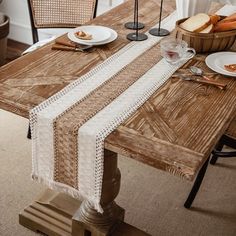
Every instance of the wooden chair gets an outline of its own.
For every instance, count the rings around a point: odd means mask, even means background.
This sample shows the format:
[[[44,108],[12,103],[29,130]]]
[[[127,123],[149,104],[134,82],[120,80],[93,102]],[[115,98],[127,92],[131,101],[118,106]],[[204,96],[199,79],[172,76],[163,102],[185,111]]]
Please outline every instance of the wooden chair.
[[[98,0],[85,0],[87,1],[81,0],[50,0],[46,1],[38,0],[28,0],[28,5],[30,17],[31,26],[32,30],[33,43],[39,42],[38,31],[36,31],[40,28],[71,28],[76,27],[82,25],[90,20],[95,17],[96,17]]]
[[[219,142],[215,148],[212,152],[212,157],[210,161],[210,164],[214,165],[219,157],[223,158],[236,157],[236,151],[222,151],[222,150],[224,146],[225,145],[234,149],[236,149],[236,116],[235,118],[231,123],[225,134],[222,136]],[[190,208],[198,192],[207,169],[210,157],[209,157],[200,170],[195,180],[194,184],[188,197],[184,204],[184,207],[188,209]]]
[[[82,25],[92,19],[96,17],[98,0],[85,0],[87,1],[79,0],[49,0],[45,1],[39,0],[27,0],[30,18],[32,33],[33,44],[39,42],[38,29],[45,28],[71,28],[76,27]],[[30,126],[28,130],[27,138],[31,138]],[[30,51],[29,49],[26,50]]]

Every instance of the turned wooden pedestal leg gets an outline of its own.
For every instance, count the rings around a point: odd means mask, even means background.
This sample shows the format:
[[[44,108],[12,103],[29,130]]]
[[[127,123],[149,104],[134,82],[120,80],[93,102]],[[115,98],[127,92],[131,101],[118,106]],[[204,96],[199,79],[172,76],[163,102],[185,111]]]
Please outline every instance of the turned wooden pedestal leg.
[[[118,223],[124,219],[124,209],[118,206],[114,201],[119,192],[120,186],[120,172],[117,166],[117,154],[107,150],[105,150],[104,170],[103,183],[102,193],[101,200],[101,204],[104,211],[102,215],[95,210],[94,210],[90,203],[86,201],[82,203],[79,210],[75,214],[72,220],[72,235],[75,236],[79,235],[83,236],[87,235],[98,236],[105,236],[111,234],[115,229]]]
[[[130,225],[123,222],[125,210],[118,206],[114,201],[119,192],[120,186],[120,179],[121,177],[119,169],[117,167],[117,154],[107,150],[105,150],[103,184],[101,202],[104,212],[101,214],[94,210],[89,202],[85,201],[83,203],[65,194],[55,192],[51,190],[47,190],[41,197],[23,210],[23,211],[19,216],[19,220],[20,224],[36,232],[41,232],[47,235],[54,236],[104,236],[108,235],[117,236],[147,236],[148,234]]]

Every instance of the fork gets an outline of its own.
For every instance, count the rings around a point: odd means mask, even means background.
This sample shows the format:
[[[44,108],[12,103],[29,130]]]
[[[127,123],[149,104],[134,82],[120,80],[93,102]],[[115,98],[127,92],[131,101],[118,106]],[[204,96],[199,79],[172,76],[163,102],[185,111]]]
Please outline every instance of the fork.
[[[181,79],[188,81],[192,81],[197,82],[204,84],[212,85],[217,87],[223,90],[225,90],[227,86],[227,84],[223,84],[215,81],[202,79],[195,78],[191,77],[187,77],[180,74],[175,75]]]

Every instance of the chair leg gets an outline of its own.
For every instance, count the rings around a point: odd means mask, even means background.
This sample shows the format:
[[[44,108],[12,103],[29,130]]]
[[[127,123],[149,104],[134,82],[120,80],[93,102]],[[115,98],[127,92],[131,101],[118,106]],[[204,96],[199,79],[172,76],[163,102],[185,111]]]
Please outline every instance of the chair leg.
[[[217,155],[213,155],[210,161],[211,166],[212,165],[215,165],[218,159],[218,156]]]
[[[195,180],[194,184],[188,197],[184,204],[184,207],[188,209],[190,208],[198,192],[201,185],[202,181],[204,177],[208,166],[209,160],[209,158],[208,158],[200,170]]]
[[[31,26],[32,32],[32,39],[34,44],[39,41],[39,38],[37,28],[35,27],[33,13],[33,9],[32,9],[30,0],[27,1],[28,5],[29,13]]]
[[[29,124],[28,129],[27,138],[30,139],[31,139],[31,131],[30,126]]]
[[[210,164],[214,165],[217,161],[218,159],[218,155],[214,154],[213,153],[211,160],[210,159]],[[223,149],[224,143],[220,140],[218,144],[217,144],[215,149],[218,151],[221,151]]]

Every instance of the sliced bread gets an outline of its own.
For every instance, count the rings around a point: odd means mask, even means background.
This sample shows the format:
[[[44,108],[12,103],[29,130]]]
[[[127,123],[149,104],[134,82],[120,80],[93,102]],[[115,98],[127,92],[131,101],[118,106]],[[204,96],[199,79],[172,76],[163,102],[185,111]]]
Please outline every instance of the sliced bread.
[[[187,20],[180,24],[180,27],[186,30],[193,32],[199,32],[203,30],[211,24],[211,21],[210,16],[204,13],[200,13],[198,14],[187,19]]]
[[[213,32],[214,28],[214,26],[215,25],[211,24],[210,25],[206,27],[206,28],[199,32],[200,33],[209,33]]]

